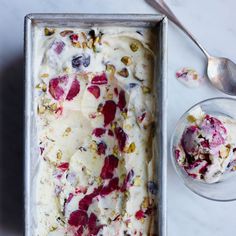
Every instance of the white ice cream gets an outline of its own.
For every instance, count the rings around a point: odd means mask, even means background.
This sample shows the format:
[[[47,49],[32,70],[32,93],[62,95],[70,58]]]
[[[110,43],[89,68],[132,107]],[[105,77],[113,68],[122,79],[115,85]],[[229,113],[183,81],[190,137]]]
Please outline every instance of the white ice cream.
[[[47,29],[39,28],[35,31],[34,77],[36,86],[35,93],[37,116],[38,135],[40,151],[39,155],[40,161],[36,187],[36,226],[35,235],[39,236],[54,235],[86,235],[99,234],[108,236],[121,235],[150,235],[154,229],[154,224],[156,184],[154,177],[155,160],[153,156],[152,145],[152,132],[155,115],[153,85],[154,58],[153,51],[153,36],[150,30],[143,29],[139,32],[135,28],[97,28],[90,32],[77,29],[53,29]],[[102,188],[85,210],[81,205],[81,200],[98,189]],[[111,160],[119,163],[110,171],[104,172],[105,159],[112,154]],[[118,178],[118,186],[107,194],[107,186]],[[95,225],[91,223],[93,214],[97,217]],[[82,219],[82,213],[84,222],[78,224],[78,219]],[[80,217],[74,217],[78,213]]]

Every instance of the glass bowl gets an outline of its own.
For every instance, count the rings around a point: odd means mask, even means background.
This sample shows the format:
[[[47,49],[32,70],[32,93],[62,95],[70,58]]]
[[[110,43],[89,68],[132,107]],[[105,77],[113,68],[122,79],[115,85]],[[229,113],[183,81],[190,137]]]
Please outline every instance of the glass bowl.
[[[225,116],[236,120],[236,99],[230,98],[213,98],[211,99],[205,100],[197,104],[192,107],[182,115],[177,124],[171,139],[171,156],[172,162],[177,173],[183,181],[186,186],[195,193],[201,196],[211,200],[220,201],[231,201],[236,200],[236,171],[222,176],[222,177],[218,182],[214,183],[208,183],[202,182],[193,178],[187,174],[185,170],[177,163],[175,156],[175,147],[177,147],[183,133],[187,125],[189,125],[187,119],[188,115],[196,109],[200,107],[204,113],[217,116]]]

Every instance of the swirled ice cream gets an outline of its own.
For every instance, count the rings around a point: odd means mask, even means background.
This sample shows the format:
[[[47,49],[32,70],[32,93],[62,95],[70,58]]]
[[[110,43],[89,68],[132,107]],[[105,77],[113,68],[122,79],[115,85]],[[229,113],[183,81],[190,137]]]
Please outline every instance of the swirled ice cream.
[[[147,29],[121,28],[95,28],[90,30],[38,28],[35,32],[36,41],[35,52],[35,75],[36,84],[35,95],[37,102],[37,121],[39,145],[39,167],[36,184],[36,224],[35,235],[39,236],[68,235],[102,235],[106,236],[125,235],[155,235],[155,217],[157,185],[154,177],[155,169],[155,160],[153,156],[153,128],[155,113],[154,106],[153,79],[154,61],[153,50],[154,46],[151,31]]]
[[[232,171],[236,170],[236,121],[226,116],[218,116],[206,114],[202,111],[200,107],[198,107],[187,117],[188,123],[183,133],[179,144],[175,149],[175,156],[178,163],[187,173],[190,176],[195,179],[208,183],[214,183],[220,180],[223,176],[223,175]]]

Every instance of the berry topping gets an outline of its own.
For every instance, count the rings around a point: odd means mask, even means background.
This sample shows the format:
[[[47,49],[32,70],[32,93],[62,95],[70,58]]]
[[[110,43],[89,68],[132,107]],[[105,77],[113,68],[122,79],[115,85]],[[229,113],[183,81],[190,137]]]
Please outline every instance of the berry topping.
[[[94,85],[93,85],[89,87],[88,86],[88,91],[92,94],[93,94],[95,98],[99,98],[100,96],[100,88],[98,86]]]
[[[58,166],[59,169],[63,171],[64,171],[68,170],[69,166],[69,163],[67,162],[63,162],[65,163],[62,163],[59,165]]]
[[[126,178],[125,178],[120,190],[122,191],[120,192],[124,192],[131,186],[134,175],[134,171],[132,170],[130,170],[127,175]]]
[[[119,100],[117,105],[120,109],[122,112],[123,110],[124,109],[126,105],[125,92],[124,90],[121,90],[119,94]]]
[[[100,194],[102,196],[108,195],[112,192],[119,189],[118,182],[119,184],[119,180],[118,177],[114,177],[116,178],[111,179],[107,186],[104,186],[101,191]]]
[[[118,141],[119,150],[122,151],[123,151],[126,144],[127,139],[127,135],[123,130],[121,127],[116,127],[115,130],[115,135]]]
[[[59,55],[59,53],[60,55],[65,46],[65,43],[63,41],[59,40],[55,40],[52,44],[52,46],[51,46],[54,52]]]
[[[88,220],[88,216],[86,212],[81,210],[77,210],[73,212],[70,215],[68,222],[71,226],[82,226],[86,224],[87,224]]]
[[[99,195],[102,188],[102,186],[99,187],[94,189],[94,191],[92,193],[85,196],[83,196],[85,197],[81,199],[79,203],[79,207],[82,211],[83,210],[87,211],[89,206],[92,204],[93,199]]]
[[[71,34],[70,37],[71,42],[74,43],[78,41],[78,34]]]
[[[49,83],[49,92],[54,99],[56,100],[60,100],[62,97],[64,93],[64,89],[60,86],[62,85],[66,85],[68,81],[68,77],[66,76],[59,76],[59,77],[51,79]]]
[[[102,179],[111,179],[113,176],[113,172],[115,168],[117,168],[119,159],[113,155],[110,155],[105,158],[104,166],[102,168],[101,173],[100,175]]]
[[[80,84],[78,80],[77,79],[73,79],[75,80],[73,81],[70,89],[67,95],[66,100],[70,100],[69,101],[73,99],[80,91]]]
[[[103,85],[108,83],[107,78],[105,73],[102,73],[104,74],[94,76],[91,82],[92,84],[97,85]]]
[[[97,146],[97,151],[98,155],[100,155],[105,154],[107,147],[107,146],[104,142],[100,142]]]
[[[136,219],[139,220],[143,219],[145,216],[144,212],[141,210],[140,210],[136,212],[135,215]]]
[[[89,235],[97,235],[99,231],[103,226],[104,225],[97,225],[97,216],[93,213],[91,213],[88,221],[88,225]]]
[[[116,112],[116,105],[114,101],[110,100],[109,100],[107,101],[106,101],[102,109],[102,113],[104,116],[104,126],[107,126],[108,125],[114,120]]]
[[[106,129],[102,128],[95,128],[92,133],[94,136],[95,134],[95,136],[100,138],[104,133],[105,135]]]

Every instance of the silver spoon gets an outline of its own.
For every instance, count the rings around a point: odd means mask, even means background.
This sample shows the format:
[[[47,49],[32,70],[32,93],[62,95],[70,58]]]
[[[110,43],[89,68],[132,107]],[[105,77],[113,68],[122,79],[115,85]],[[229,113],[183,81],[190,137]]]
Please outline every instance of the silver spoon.
[[[190,37],[193,41],[201,50],[205,55],[206,56],[208,61],[207,74],[209,79],[214,86],[221,91],[229,95],[231,95],[236,96],[236,64],[227,58],[215,57],[211,56],[206,50],[197,40],[183,25],[177,18],[170,8],[169,7],[164,1],[165,0],[145,0],[156,9],[165,15],[184,32]]]

